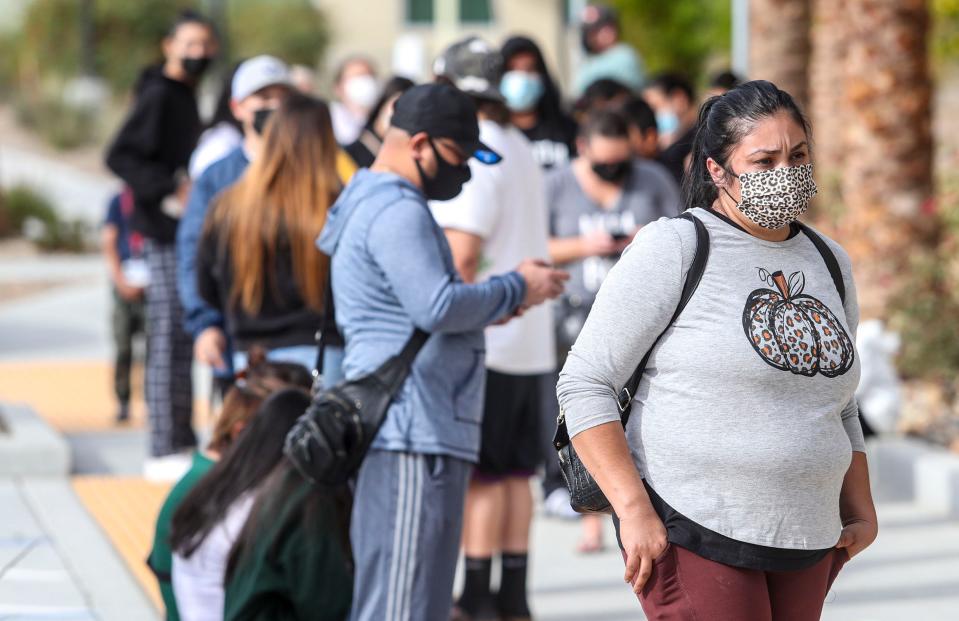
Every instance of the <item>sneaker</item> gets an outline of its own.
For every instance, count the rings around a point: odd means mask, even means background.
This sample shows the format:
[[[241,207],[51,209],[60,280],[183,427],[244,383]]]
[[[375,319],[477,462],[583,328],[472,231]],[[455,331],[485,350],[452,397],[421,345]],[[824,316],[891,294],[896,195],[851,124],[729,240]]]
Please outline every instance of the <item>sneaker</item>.
[[[160,457],[151,457],[146,459],[144,463],[143,474],[144,478],[152,482],[173,482],[177,481],[184,476],[191,466],[192,460],[192,451],[189,452],[177,453]]]
[[[570,520],[578,519],[580,515],[570,507],[570,496],[568,491],[564,488],[556,488],[544,499],[543,508],[545,515],[556,518]]]

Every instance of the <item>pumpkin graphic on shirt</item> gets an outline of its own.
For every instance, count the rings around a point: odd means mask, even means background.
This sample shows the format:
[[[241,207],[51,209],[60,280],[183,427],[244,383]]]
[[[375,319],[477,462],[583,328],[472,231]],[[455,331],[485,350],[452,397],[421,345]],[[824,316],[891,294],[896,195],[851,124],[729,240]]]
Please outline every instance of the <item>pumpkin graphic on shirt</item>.
[[[771,272],[759,267],[759,278],[771,287],[756,289],[748,297],[743,314],[743,327],[750,344],[764,361],[775,368],[810,377],[820,374],[830,378],[841,376],[852,367],[855,356],[853,343],[841,323],[825,304],[804,292],[805,278],[802,272],[794,272],[787,280],[782,271]]]

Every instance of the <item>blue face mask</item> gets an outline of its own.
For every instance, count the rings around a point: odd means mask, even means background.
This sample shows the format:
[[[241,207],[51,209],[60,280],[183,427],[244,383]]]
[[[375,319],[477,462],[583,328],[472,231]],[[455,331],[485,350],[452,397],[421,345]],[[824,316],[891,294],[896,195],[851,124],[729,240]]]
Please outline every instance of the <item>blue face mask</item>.
[[[520,71],[508,71],[503,76],[500,83],[500,91],[504,98],[509,109],[517,112],[530,110],[536,105],[544,93],[545,87],[541,76],[535,73]]]
[[[674,112],[668,111],[670,112],[660,112],[656,113],[656,120],[658,132],[661,134],[670,134],[676,131],[679,127],[679,118]]]

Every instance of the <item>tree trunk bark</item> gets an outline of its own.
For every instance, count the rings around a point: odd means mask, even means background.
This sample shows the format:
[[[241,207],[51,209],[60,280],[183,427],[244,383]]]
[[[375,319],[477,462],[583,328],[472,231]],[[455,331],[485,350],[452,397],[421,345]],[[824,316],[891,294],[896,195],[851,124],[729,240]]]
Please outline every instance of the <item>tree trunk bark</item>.
[[[843,109],[843,96],[844,66],[847,48],[844,18],[845,0],[813,0],[812,9],[811,44],[809,80],[809,105],[807,113],[811,120],[814,133],[814,151],[816,179],[821,191],[817,200],[817,214],[834,219],[840,215],[832,211],[840,202],[841,167],[843,163],[842,131],[844,115],[850,112]]]
[[[752,0],[750,7],[750,78],[768,80],[774,83],[781,89],[789,93],[804,107],[808,102],[808,70],[810,58],[810,0]]]
[[[927,64],[927,34],[930,21],[925,0],[846,0],[842,16],[848,33],[843,85],[843,145],[844,149],[842,183],[845,212],[839,233],[856,266],[863,317],[884,317],[890,299],[908,273],[908,259],[933,245],[936,227],[931,198],[932,188],[931,86]]]

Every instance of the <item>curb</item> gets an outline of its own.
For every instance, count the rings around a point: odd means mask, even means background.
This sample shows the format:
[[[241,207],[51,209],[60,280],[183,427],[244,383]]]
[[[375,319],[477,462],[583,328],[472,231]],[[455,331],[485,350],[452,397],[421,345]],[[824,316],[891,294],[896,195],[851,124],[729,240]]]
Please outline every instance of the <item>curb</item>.
[[[873,475],[874,493],[878,502],[912,502],[950,517],[959,519],[959,455],[918,439],[903,437],[889,437],[876,440],[869,444],[869,454]]]
[[[0,403],[0,476],[68,476],[71,468],[71,453],[69,445],[63,437],[47,424],[35,411],[25,404]]]

